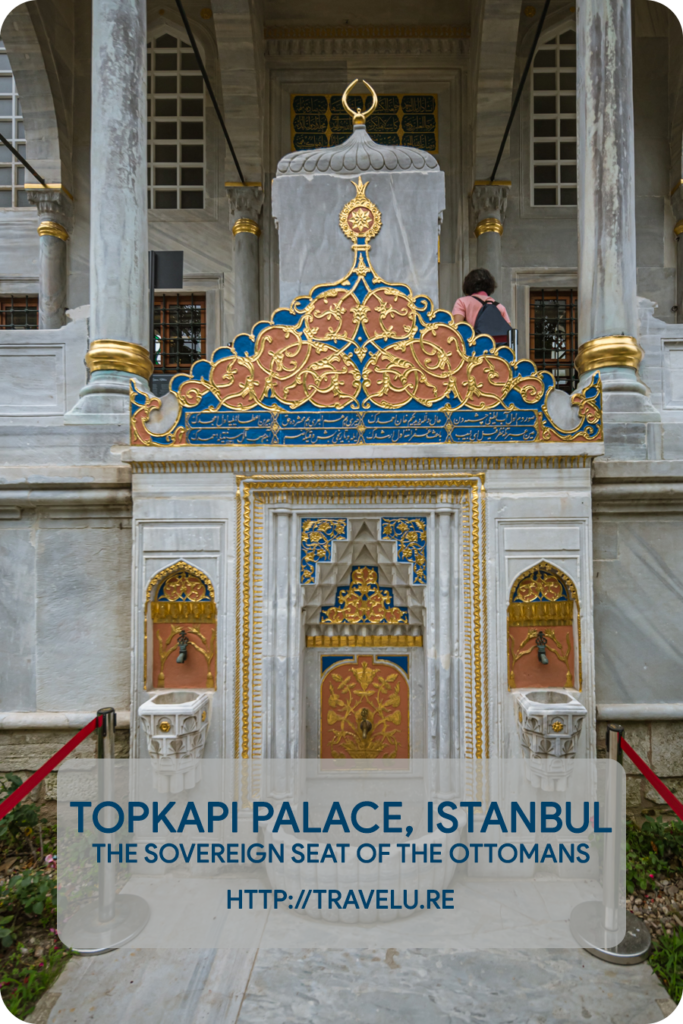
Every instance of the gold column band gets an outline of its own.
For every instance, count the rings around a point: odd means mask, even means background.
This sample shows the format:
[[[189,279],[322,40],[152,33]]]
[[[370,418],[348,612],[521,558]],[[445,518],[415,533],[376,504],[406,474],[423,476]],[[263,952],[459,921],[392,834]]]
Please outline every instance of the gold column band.
[[[575,366],[580,374],[591,372],[606,367],[629,367],[637,370],[644,353],[635,338],[628,336],[607,336],[592,340],[581,346],[575,362]]]
[[[147,379],[152,375],[153,367],[147,351],[142,346],[132,343],[106,339],[92,341],[85,358],[85,362],[91,373],[102,370],[114,370],[137,375]]]
[[[683,219],[679,219],[676,223],[673,230],[676,236],[680,236],[683,232]]]
[[[261,234],[261,230],[256,222],[248,218],[239,218],[235,223],[232,229],[233,236],[242,233],[249,233],[258,236]]]
[[[493,232],[502,235],[503,231],[503,225],[501,221],[494,217],[490,217],[483,220],[475,227],[475,236],[478,237],[485,233]]]
[[[39,236],[50,235],[58,238],[65,242],[69,239],[69,234],[63,226],[57,222],[53,221],[43,221],[38,225],[37,230]]]

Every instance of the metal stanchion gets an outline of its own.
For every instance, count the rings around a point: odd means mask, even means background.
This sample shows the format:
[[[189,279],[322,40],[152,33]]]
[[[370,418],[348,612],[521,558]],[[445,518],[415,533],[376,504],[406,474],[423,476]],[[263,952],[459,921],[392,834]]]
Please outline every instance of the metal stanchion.
[[[138,895],[116,893],[116,862],[102,852],[98,869],[98,899],[91,901],[73,914],[60,931],[60,938],[63,943],[83,955],[93,955],[104,953],[127,944],[144,929],[150,919],[150,908],[146,901]],[[115,800],[114,773],[114,730],[117,721],[114,708],[103,708],[96,713],[103,720],[97,734],[98,774],[98,802]]]
[[[606,815],[611,831],[605,833],[603,872],[603,902],[589,901],[576,906],[570,915],[570,928],[575,941],[588,952],[598,958],[614,964],[631,965],[642,962],[651,954],[652,942],[648,926],[631,912],[625,911],[626,929],[624,937],[618,942],[620,911],[619,901],[620,847],[618,840],[618,826],[621,778],[618,772],[614,771],[609,773],[606,798]],[[620,740],[624,730],[622,726],[607,726],[607,749],[609,759],[621,764]]]

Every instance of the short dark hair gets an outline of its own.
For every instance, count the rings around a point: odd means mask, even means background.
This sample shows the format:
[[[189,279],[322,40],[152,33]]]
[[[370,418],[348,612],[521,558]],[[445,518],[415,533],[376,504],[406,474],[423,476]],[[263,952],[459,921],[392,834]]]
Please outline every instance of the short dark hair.
[[[471,295],[484,290],[489,296],[495,291],[497,286],[495,280],[490,272],[483,268],[479,268],[471,270],[463,281],[463,290],[466,295]]]

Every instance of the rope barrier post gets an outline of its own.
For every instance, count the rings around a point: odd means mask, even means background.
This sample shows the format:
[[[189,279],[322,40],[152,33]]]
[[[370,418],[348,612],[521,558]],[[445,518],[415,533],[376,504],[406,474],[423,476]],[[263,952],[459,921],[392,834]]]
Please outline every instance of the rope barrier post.
[[[98,780],[98,794],[100,802],[114,800],[114,762],[115,752],[114,747],[116,716],[115,710],[110,707],[99,709],[97,713],[99,721],[97,732]],[[102,857],[98,868],[99,900],[99,920],[103,923],[114,921],[115,913],[116,877],[116,864],[105,857]]]
[[[65,924],[60,931],[60,937],[63,943],[83,955],[96,955],[107,952],[125,945],[143,931],[150,919],[150,909],[147,901],[137,895],[116,893],[116,860],[108,855],[109,843],[101,853],[98,868],[98,897],[79,909]],[[108,707],[97,711],[98,798],[100,803],[115,800],[115,737],[116,715],[114,708]],[[105,808],[103,816],[109,812]]]
[[[652,949],[651,935],[646,924],[632,913],[625,910],[626,932],[621,942],[614,941],[619,933],[620,909],[621,846],[619,839],[619,819],[624,778],[621,772],[613,770],[608,773],[606,792],[606,826],[611,830],[604,833],[603,874],[603,901],[588,901],[575,907],[570,916],[570,928],[575,941],[590,954],[611,964],[634,965],[647,959]],[[621,741],[625,730],[621,725],[608,725],[606,735],[607,758],[619,765],[622,761]]]

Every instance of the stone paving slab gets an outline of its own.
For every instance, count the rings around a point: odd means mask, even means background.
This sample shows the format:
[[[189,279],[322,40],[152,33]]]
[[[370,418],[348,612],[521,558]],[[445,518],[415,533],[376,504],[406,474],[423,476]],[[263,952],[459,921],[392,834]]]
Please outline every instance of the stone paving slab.
[[[36,1024],[214,1024],[405,1024],[582,1024],[656,1024],[676,1009],[647,963],[629,967],[613,967],[581,951],[538,951],[440,952],[432,950],[334,951],[122,950],[101,956],[74,958],[29,1019]]]

